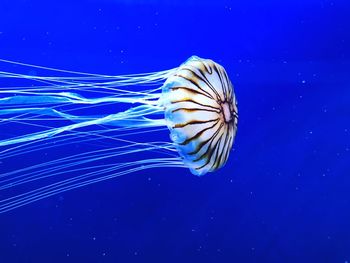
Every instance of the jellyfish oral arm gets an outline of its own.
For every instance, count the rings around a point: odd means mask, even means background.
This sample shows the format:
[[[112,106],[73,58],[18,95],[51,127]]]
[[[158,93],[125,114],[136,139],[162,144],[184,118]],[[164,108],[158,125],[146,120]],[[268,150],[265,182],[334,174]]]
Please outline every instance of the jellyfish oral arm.
[[[164,126],[166,125],[164,119],[149,119],[144,116],[160,113],[161,112],[160,108],[147,105],[137,106],[124,112],[113,114],[98,118],[88,117],[90,116],[81,117],[69,115],[52,109],[31,109],[31,108],[24,110],[18,109],[6,110],[0,111],[0,115],[10,114],[14,113],[25,112],[24,114],[30,112],[40,113],[40,117],[49,115],[64,118],[71,121],[79,122],[72,124],[61,127],[54,128],[39,132],[0,141],[0,146],[4,146],[37,140],[57,135],[65,132],[69,132],[77,129],[95,125],[106,125],[122,127],[128,126],[129,127],[151,127]],[[10,119],[4,119],[1,121],[16,121],[17,116]]]
[[[1,71],[0,79],[12,79],[30,81],[28,86],[0,87],[0,126],[11,123],[20,122],[27,125],[32,125],[41,121],[66,121],[66,125],[55,127],[47,128],[42,131],[4,139],[0,137],[0,147],[37,140],[95,125],[106,125],[114,127],[150,127],[167,126],[162,116],[163,110],[158,104],[162,89],[157,88],[138,90],[129,90],[121,87],[130,86],[148,85],[152,86],[157,84],[167,77],[169,71],[156,73],[120,76],[105,76],[89,74],[86,76],[79,73],[78,77],[47,77],[8,73]],[[116,111],[118,113],[86,115],[84,111],[94,109],[98,112],[99,107],[112,106],[117,110],[124,103],[125,111]],[[84,93],[84,96],[76,92]]]

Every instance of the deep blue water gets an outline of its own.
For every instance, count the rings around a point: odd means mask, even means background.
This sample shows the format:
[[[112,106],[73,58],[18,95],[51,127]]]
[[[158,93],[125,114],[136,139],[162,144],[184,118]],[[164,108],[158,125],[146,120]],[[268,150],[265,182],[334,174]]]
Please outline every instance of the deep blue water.
[[[305,1],[223,1],[190,1],[64,0],[58,1],[22,0],[0,0],[0,58],[59,68],[105,74],[118,74],[156,71],[176,67],[192,55],[213,59],[225,67],[235,86],[240,116],[236,140],[227,165],[219,171],[199,178],[184,169],[156,169],[128,175],[65,193],[0,215],[0,263],[83,262],[340,262],[350,262],[350,26],[348,1],[309,0]],[[155,138],[147,134],[150,140]]]

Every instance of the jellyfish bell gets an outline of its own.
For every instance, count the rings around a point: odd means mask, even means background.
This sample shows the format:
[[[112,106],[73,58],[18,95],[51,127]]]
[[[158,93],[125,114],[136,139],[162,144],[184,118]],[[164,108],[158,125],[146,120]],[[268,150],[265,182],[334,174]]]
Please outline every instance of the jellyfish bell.
[[[163,92],[162,103],[165,109],[165,115],[166,123],[170,131],[170,138],[174,143],[185,164],[193,174],[201,176],[209,172],[213,172],[225,165],[228,159],[236,133],[237,128],[238,116],[237,104],[232,84],[224,68],[220,65],[209,59],[202,59],[196,56],[193,56],[180,66],[173,75],[168,78],[163,86]]]
[[[14,62],[0,59],[0,63],[39,71],[37,75],[0,71],[0,161],[23,160],[0,172],[0,214],[51,196],[81,187],[146,169],[163,168],[187,168],[194,174],[200,176],[217,170],[224,166],[229,157],[237,130],[238,114],[237,103],[232,84],[224,68],[214,61],[193,56],[177,68],[158,72],[115,76],[86,73],[56,69]],[[161,141],[155,133],[170,129],[170,140]],[[38,153],[48,155],[47,160],[43,161],[39,158],[27,158]],[[80,145],[84,145],[84,150],[80,150]],[[141,136],[147,133],[153,136]],[[78,148],[72,148],[74,143]],[[52,149],[52,154],[46,154]]]

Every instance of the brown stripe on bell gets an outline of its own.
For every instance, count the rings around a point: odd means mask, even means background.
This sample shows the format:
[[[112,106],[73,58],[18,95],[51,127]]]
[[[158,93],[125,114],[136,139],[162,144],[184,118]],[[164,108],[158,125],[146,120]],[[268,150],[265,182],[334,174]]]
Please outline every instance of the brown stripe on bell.
[[[176,138],[173,142],[188,168],[196,175],[203,175],[208,172],[216,171],[226,163],[237,131],[238,113],[235,94],[234,93],[233,86],[225,70],[222,66],[209,59],[203,59],[194,56],[181,65],[172,76],[168,78],[164,85],[169,87],[163,94],[163,104],[167,113],[165,117],[171,133],[171,139]]]

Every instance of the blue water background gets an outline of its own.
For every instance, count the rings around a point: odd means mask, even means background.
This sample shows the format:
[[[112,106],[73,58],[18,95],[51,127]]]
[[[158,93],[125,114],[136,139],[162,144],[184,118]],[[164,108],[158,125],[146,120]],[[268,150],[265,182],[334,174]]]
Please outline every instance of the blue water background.
[[[20,0],[0,0],[0,58],[72,70],[106,74],[118,74],[156,71],[176,67],[192,55],[213,59],[224,66],[233,82],[238,100],[240,117],[234,149],[226,166],[220,171],[199,178],[182,169],[157,169],[132,174],[76,190],[0,215],[0,263],[85,262],[238,262],[350,262],[350,42],[349,1],[300,0],[237,1],[178,1],[64,0],[58,1]],[[156,140],[152,134],[146,134],[149,141]]]

